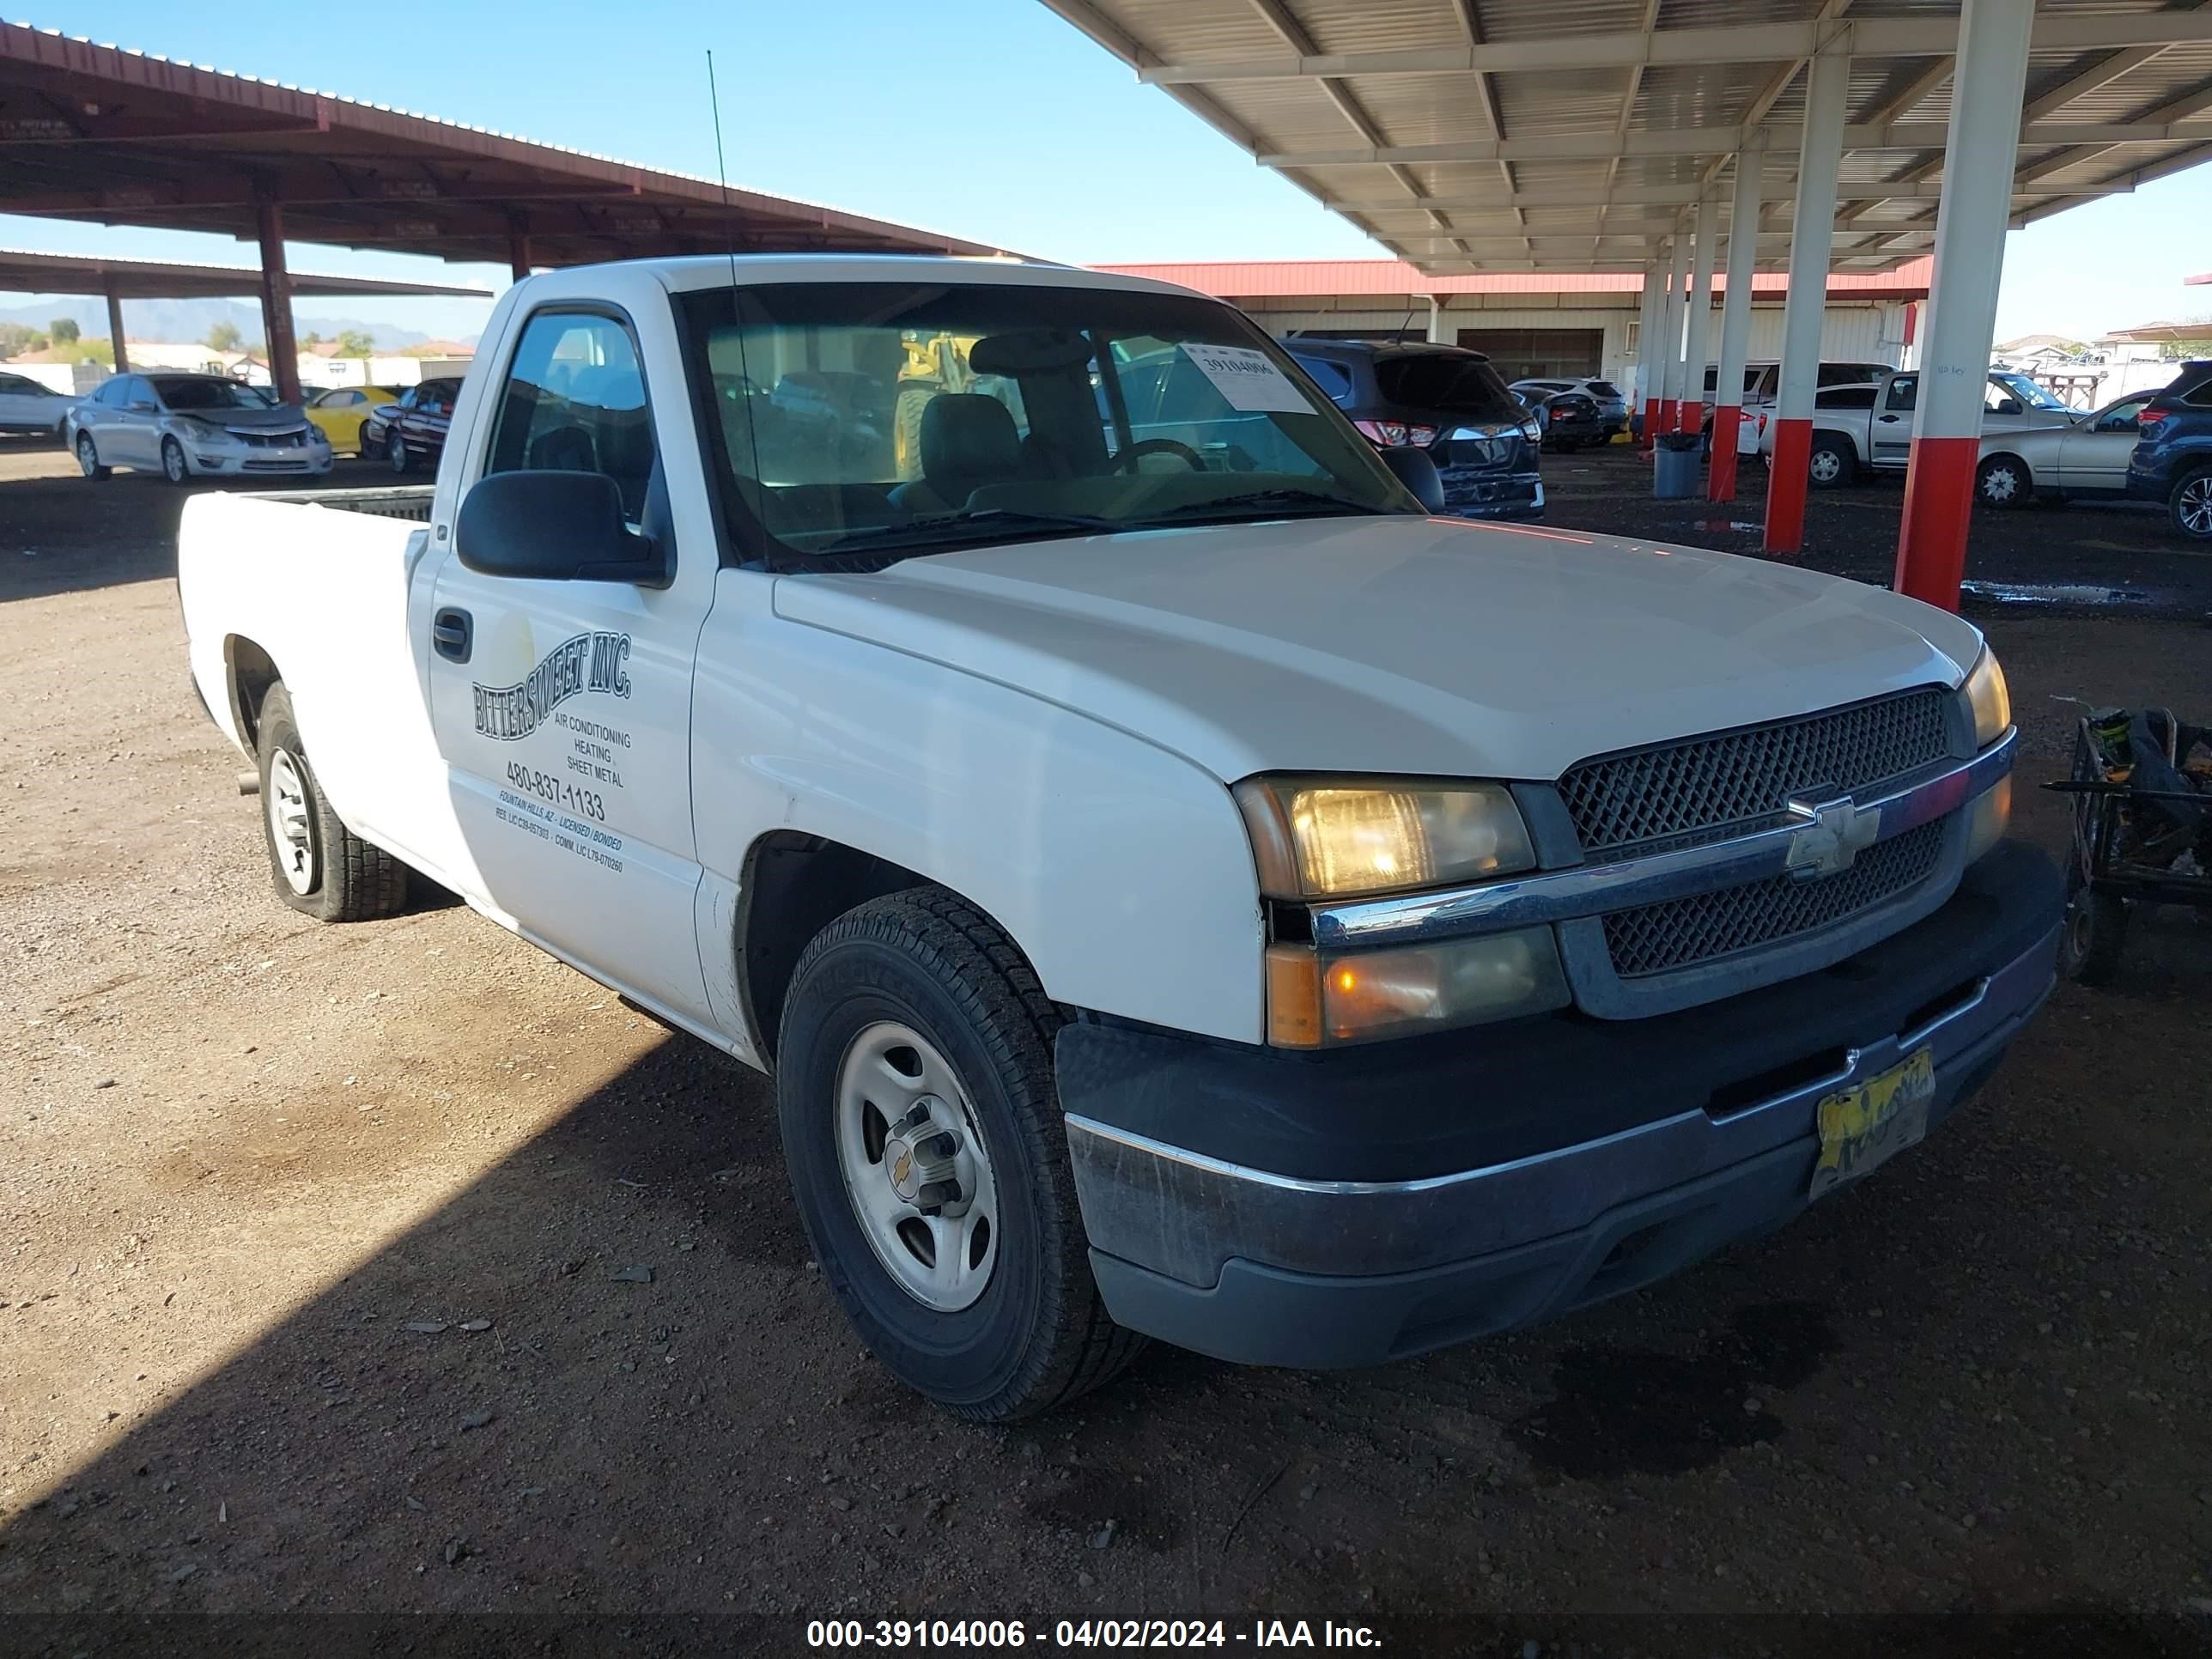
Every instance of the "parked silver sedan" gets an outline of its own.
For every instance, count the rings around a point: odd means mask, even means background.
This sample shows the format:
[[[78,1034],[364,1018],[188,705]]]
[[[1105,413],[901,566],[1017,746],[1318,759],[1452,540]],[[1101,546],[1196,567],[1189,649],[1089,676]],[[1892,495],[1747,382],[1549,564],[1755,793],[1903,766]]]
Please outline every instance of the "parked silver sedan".
[[[2139,438],[2139,415],[2159,388],[2141,389],[2063,425],[2006,431],[1986,431],[1981,441],[1976,489],[1978,503],[1992,507],[2018,507],[2038,496],[2051,499],[2116,499],[2126,496],[2128,463]]]
[[[222,375],[198,374],[133,374],[114,376],[70,411],[64,434],[87,479],[106,479],[114,466],[157,471],[179,485],[198,476],[323,476],[332,468],[332,453],[327,440],[295,406],[280,404],[263,389]]]

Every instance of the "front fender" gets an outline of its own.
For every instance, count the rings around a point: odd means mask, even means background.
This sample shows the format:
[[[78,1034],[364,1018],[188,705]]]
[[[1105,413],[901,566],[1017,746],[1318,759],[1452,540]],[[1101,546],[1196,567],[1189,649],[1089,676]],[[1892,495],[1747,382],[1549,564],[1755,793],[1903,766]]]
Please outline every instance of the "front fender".
[[[769,607],[772,578],[726,570],[699,645],[692,728],[695,817],[707,870],[730,884],[741,880],[746,851],[760,835],[783,830],[823,836],[899,864],[970,899],[1008,931],[1055,1000],[1184,1031],[1252,1043],[1263,1040],[1262,926],[1249,843],[1226,787],[1194,763],[1131,734],[1013,689],[878,646],[776,618]]]

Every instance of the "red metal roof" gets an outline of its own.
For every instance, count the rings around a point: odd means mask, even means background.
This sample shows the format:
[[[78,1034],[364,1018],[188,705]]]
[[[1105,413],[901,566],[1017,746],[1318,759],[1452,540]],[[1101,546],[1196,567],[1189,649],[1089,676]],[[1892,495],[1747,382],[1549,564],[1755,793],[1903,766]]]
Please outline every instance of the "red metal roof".
[[[2212,285],[2212,270],[2185,278],[2185,285]]]
[[[1642,278],[1639,273],[1503,272],[1449,276],[1427,276],[1409,264],[1387,260],[1310,260],[1105,265],[1101,270],[1166,281],[1231,299],[1369,295],[1396,297],[1464,294],[1641,293]],[[1881,273],[1831,273],[1828,283],[1829,295],[1857,299],[1926,299],[1932,276],[1932,258],[1922,257]],[[1786,274],[1759,272],[1754,277],[1753,294],[1777,296],[1787,291]],[[1725,289],[1725,275],[1715,273],[1716,288]]]

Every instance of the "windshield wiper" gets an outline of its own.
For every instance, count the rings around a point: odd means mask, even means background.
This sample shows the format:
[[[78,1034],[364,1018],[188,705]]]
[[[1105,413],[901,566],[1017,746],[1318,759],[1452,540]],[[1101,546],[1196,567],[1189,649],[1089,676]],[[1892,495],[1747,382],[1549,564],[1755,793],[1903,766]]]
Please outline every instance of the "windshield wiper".
[[[1163,520],[1248,506],[1256,507],[1321,507],[1359,515],[1391,515],[1398,510],[1316,490],[1291,487],[1276,487],[1183,504],[1139,523],[1154,523]]]
[[[819,552],[837,551],[857,546],[914,537],[926,545],[940,539],[927,533],[933,530],[1004,526],[1016,529],[1036,527],[1115,532],[1131,527],[1122,521],[1080,514],[994,507],[932,514],[850,532],[813,550]]]

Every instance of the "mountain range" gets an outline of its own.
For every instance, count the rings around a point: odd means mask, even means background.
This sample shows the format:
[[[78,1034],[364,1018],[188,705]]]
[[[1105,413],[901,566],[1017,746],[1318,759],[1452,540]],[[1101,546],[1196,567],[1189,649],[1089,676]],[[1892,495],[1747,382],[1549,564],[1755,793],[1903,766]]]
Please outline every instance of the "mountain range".
[[[124,319],[126,334],[135,340],[178,342],[203,341],[217,323],[228,321],[237,328],[247,347],[258,347],[264,339],[259,307],[222,299],[204,298],[182,300],[132,299],[125,301]],[[84,337],[106,338],[109,329],[105,300],[96,296],[52,296],[39,303],[0,309],[0,323],[14,323],[44,330],[58,317],[75,319]],[[328,339],[349,328],[368,332],[378,350],[398,350],[431,339],[428,334],[390,325],[321,313],[295,301],[295,326],[302,337],[313,331]]]

